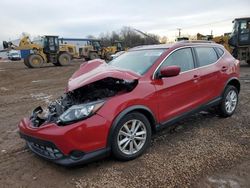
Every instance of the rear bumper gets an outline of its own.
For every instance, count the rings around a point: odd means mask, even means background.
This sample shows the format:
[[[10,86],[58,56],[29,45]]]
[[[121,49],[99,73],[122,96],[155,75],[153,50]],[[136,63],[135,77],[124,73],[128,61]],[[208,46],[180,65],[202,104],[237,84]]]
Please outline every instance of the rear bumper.
[[[61,165],[70,167],[91,162],[108,156],[110,152],[110,148],[108,148],[102,149],[87,153],[76,151],[78,155],[77,157],[74,153],[73,153],[69,155],[65,155],[57,148],[55,144],[49,141],[42,140],[37,138],[26,135],[20,132],[19,133],[21,138],[23,138],[26,142],[29,149],[39,156],[45,159]]]

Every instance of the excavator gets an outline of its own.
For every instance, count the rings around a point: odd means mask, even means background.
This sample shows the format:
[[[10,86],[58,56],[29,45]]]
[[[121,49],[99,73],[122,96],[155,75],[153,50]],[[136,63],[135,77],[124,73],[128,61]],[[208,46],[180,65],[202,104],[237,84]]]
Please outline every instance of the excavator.
[[[67,65],[71,63],[72,58],[76,58],[79,57],[75,45],[65,44],[59,45],[58,36],[50,36],[46,35],[42,37],[40,42],[32,42],[29,37],[30,36],[23,36],[20,41],[19,45],[15,45],[11,42],[9,42],[3,41],[3,46],[5,51],[11,50],[11,49],[15,50],[28,51],[24,58],[24,64],[29,68],[37,68],[42,67],[44,63],[52,63],[56,66],[62,66]]]

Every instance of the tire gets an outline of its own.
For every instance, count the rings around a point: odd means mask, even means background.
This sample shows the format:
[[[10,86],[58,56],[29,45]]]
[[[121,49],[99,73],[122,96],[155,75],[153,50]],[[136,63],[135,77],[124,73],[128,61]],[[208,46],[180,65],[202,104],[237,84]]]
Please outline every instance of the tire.
[[[41,58],[43,57],[37,54],[32,54],[27,57],[27,61],[25,62],[28,66],[26,67],[33,68],[38,68],[42,67],[42,66],[44,62],[43,58]]]
[[[246,61],[249,66],[250,64],[250,60],[248,60]]]
[[[150,122],[148,120],[143,114],[135,112],[127,114],[118,122],[116,126],[114,131],[112,135],[112,141],[111,145],[112,153],[118,160],[126,161],[134,159],[138,157],[143,154],[150,144],[152,131],[151,130]],[[132,134],[130,132],[133,127],[132,124],[135,123],[134,126],[134,131],[137,131]],[[135,133],[140,133],[140,135],[136,136],[135,137]],[[136,144],[137,146],[139,148],[136,148]]]
[[[54,66],[61,66],[60,63],[56,62],[52,64],[56,65]]]
[[[28,57],[24,58],[24,61],[23,61],[26,67],[31,68],[33,68],[29,65],[28,61]]]
[[[70,64],[71,63],[71,59],[72,59],[70,55],[67,53],[61,53],[58,58],[58,63],[57,61],[56,66],[65,66]]]
[[[97,59],[99,58],[98,54],[96,52],[92,52],[89,54],[89,58],[90,60]]]
[[[238,92],[237,88],[232,85],[228,85],[225,89],[222,100],[219,106],[218,107],[218,114],[222,117],[229,117],[233,115],[236,109],[238,102]]]

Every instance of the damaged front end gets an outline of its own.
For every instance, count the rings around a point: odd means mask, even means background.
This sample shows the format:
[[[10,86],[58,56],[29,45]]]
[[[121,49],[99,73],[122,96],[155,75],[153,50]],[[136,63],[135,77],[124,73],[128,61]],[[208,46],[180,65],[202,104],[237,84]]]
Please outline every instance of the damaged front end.
[[[49,104],[48,109],[44,111],[41,107],[37,107],[33,112],[30,118],[31,122],[34,127],[39,127],[48,123],[55,123],[62,126],[76,122],[87,118],[91,116],[97,112],[104,104],[106,100],[111,97],[132,91],[136,86],[139,80],[126,80],[112,77],[108,77],[88,84],[75,89],[71,91],[67,91],[64,95]]]

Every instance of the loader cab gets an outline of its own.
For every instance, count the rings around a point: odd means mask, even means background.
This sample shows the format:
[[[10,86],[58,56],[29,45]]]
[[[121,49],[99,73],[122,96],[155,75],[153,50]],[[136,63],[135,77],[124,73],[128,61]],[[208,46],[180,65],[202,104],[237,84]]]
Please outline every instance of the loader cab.
[[[91,41],[91,45],[93,46],[94,50],[99,51],[100,51],[102,47],[100,41],[96,40],[92,40],[94,41]]]
[[[116,46],[116,50],[117,52],[126,50],[124,48],[123,42],[121,41],[116,41],[112,44],[115,46]]]
[[[234,24],[232,33],[229,40],[229,43],[231,46],[238,47],[246,45],[250,45],[250,17],[246,18],[242,18],[236,19],[233,21]]]
[[[49,54],[53,54],[58,53],[59,49],[59,41],[58,36],[44,36],[44,53]]]

